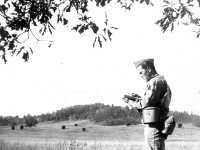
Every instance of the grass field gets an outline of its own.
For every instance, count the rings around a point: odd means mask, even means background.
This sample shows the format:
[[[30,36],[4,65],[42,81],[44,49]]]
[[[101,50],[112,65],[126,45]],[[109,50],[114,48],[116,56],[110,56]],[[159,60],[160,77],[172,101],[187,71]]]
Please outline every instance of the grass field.
[[[55,122],[48,122],[40,123],[35,127],[30,128],[26,127],[22,130],[17,125],[15,130],[11,130],[11,126],[0,127],[0,150],[79,150],[140,150],[144,150],[143,139],[143,126],[139,125],[125,126],[126,125],[118,126],[102,126],[86,120],[81,121],[66,121],[54,123]],[[195,127],[190,124],[183,124],[183,128],[175,128],[173,135],[169,136],[166,142],[166,150],[200,150],[200,128]],[[66,125],[66,129],[61,129],[62,125]],[[86,132],[82,132],[82,128],[86,128]],[[79,126],[73,126],[76,122]]]

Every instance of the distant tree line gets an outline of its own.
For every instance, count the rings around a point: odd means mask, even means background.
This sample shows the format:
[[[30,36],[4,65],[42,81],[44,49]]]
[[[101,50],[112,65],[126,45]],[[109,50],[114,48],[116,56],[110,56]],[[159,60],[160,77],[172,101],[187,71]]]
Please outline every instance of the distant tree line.
[[[38,118],[35,116],[31,116],[29,113],[28,115],[23,117],[24,118],[20,118],[18,115],[14,117],[12,116],[8,116],[6,117],[0,116],[0,125],[3,126],[9,125],[12,126],[20,125],[24,125],[28,127],[36,126],[37,123],[38,125]]]
[[[38,122],[53,121],[74,120],[80,120],[87,119],[108,126],[120,125],[131,124],[139,124],[141,123],[140,118],[141,120],[140,115],[137,109],[133,108],[129,108],[128,106],[124,107],[111,105],[106,105],[102,103],[94,103],[96,104],[84,105],[77,105],[64,108],[60,109],[55,112],[43,114],[36,116],[32,116],[30,115],[22,117],[24,118],[19,118],[19,116],[11,117],[12,116],[4,117],[0,117],[0,125],[17,125],[24,124],[28,126],[35,126]],[[193,123],[193,125],[200,127],[200,116],[199,116],[195,114],[190,114],[186,112],[170,111],[169,114],[175,117],[176,122],[189,123]]]
[[[40,122],[49,121],[53,121],[72,120],[79,120],[88,119],[92,121],[101,123],[104,125],[110,125],[108,126],[117,125],[122,125],[127,123],[128,122],[132,124],[137,124],[141,123],[140,118],[140,117],[137,110],[133,108],[117,106],[111,105],[107,105],[100,103],[94,103],[96,104],[84,105],[77,105],[65,108],[60,109],[62,110],[57,110],[56,112],[44,114],[38,116]]]

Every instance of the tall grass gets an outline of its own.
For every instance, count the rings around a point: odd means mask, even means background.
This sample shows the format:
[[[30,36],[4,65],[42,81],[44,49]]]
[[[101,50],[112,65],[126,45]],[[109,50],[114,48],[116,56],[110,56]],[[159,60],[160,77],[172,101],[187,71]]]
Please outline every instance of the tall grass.
[[[0,143],[0,150],[144,150],[144,146],[143,143],[135,143],[130,144],[129,142],[125,143],[118,141],[118,144],[117,142],[111,143],[113,142],[105,142],[103,143],[96,141],[93,143],[78,142],[77,140],[66,141],[62,141],[54,143],[55,142],[49,143],[51,142],[41,143],[27,143],[7,142],[3,140],[1,140]],[[200,148],[200,143],[191,142],[189,143],[180,142],[178,143],[166,143],[166,149],[169,150],[199,150]]]
[[[51,143],[47,142],[42,144],[28,144],[22,143],[8,142],[1,140],[0,143],[0,150],[141,150],[143,149],[143,145],[142,144],[138,144],[132,145],[128,144],[126,145],[120,144],[120,142],[119,140],[119,144],[115,143],[103,143],[103,144],[98,142],[90,143],[88,144],[84,142],[81,143],[75,140],[71,140],[70,142],[66,141],[61,141],[57,143]]]

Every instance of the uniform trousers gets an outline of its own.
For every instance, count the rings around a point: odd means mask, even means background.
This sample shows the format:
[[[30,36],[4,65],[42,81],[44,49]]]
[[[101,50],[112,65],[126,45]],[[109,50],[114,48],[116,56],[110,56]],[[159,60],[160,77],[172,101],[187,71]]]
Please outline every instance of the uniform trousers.
[[[145,149],[148,150],[165,150],[165,141],[167,138],[167,136],[163,134],[162,135],[161,129],[162,131],[163,124],[161,123],[156,123],[152,124],[144,124],[144,129],[145,145]]]

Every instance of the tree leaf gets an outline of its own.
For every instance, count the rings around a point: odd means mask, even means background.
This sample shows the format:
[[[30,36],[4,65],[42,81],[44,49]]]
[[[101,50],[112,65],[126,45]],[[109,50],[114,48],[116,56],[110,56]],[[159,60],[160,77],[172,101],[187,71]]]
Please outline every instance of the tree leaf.
[[[68,20],[64,18],[63,21],[64,19],[63,25],[64,25],[68,24]]]
[[[113,40],[111,38],[112,32],[110,32],[109,28],[107,31],[109,39],[111,40],[109,41]]]
[[[51,23],[49,21],[48,23],[51,27],[52,28],[55,30],[55,29]]]
[[[5,54],[3,54],[2,59],[3,59],[5,64],[6,64],[7,60],[5,56]]]
[[[150,1],[151,0],[145,0],[146,4],[149,5]]]
[[[81,34],[83,33],[85,29],[85,25],[82,25],[78,32]]]
[[[99,36],[98,37],[98,41],[101,48],[102,48],[102,42]]]
[[[97,37],[95,37],[95,39],[93,43],[93,48],[94,48],[96,41]]]
[[[117,30],[119,28],[115,27],[109,27]]]
[[[23,61],[28,61],[29,59],[29,53],[28,52],[24,52],[22,58],[23,59],[25,60]]]
[[[31,51],[32,55],[33,53],[33,51],[31,47],[29,47]]]
[[[171,33],[174,29],[174,23],[171,23]]]
[[[199,4],[199,8],[200,6],[200,0],[197,0]]]
[[[24,45],[23,48],[22,46],[18,52],[17,52],[16,56],[18,56],[20,52],[24,49]]]
[[[14,40],[13,40],[9,43],[9,47],[8,50],[13,50],[14,46],[15,48]]]
[[[80,24],[72,28],[72,30],[76,30],[77,32],[78,28],[83,24]]]
[[[59,23],[60,19],[60,14],[58,14],[57,17],[57,23]]]
[[[52,36],[52,32],[50,26],[48,26],[49,31]]]
[[[144,1],[145,0],[140,0],[140,4],[142,4]]]
[[[101,35],[105,41],[106,43],[107,41],[107,39],[102,35]]]

